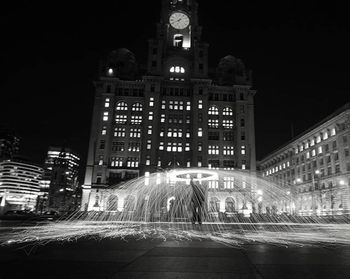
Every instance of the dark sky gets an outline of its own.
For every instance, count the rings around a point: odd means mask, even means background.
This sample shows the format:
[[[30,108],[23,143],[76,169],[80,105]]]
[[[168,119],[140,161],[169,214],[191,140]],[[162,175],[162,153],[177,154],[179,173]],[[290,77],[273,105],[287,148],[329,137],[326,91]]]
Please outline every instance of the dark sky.
[[[134,52],[139,63],[146,62],[147,39],[155,36],[155,26],[160,16],[160,0],[154,1],[114,1],[110,3],[95,1],[91,4],[86,0],[83,6],[70,2],[48,2],[44,5],[29,3],[22,5],[16,2],[0,9],[0,63],[2,71],[0,78],[0,124],[15,129],[22,138],[22,153],[39,163],[43,161],[48,146],[66,144],[77,150],[85,160],[87,151],[94,92],[92,81],[96,78],[98,61],[110,51],[124,46]],[[199,1],[200,23],[203,27],[203,40],[210,44],[210,66],[215,67],[221,57],[231,54],[242,59],[249,68],[253,70],[254,87],[258,92],[255,99],[256,107],[256,139],[258,160],[290,139],[292,123],[296,134],[300,133],[316,123],[350,100],[349,68],[350,62],[350,31],[346,7],[332,2],[312,4],[305,1],[280,1],[278,5],[261,1],[257,4],[250,1],[218,1]]]

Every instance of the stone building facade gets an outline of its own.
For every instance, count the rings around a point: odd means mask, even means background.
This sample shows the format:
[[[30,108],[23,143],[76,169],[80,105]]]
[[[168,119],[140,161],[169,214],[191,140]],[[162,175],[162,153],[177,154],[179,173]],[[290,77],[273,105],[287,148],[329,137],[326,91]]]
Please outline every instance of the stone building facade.
[[[259,162],[260,173],[267,179],[284,187],[287,194],[290,195],[290,199],[277,201],[274,203],[278,211],[293,213],[304,216],[316,216],[335,215],[350,214],[350,208],[349,184],[350,176],[350,102],[310,129],[300,135],[284,146],[273,152]]]
[[[199,24],[197,0],[163,0],[160,21],[157,26],[157,37],[149,40],[147,72],[140,76],[135,55],[127,49],[119,49],[113,52],[101,63],[99,79],[95,83],[96,91],[85,180],[83,192],[82,209],[92,210],[95,203],[94,193],[130,179],[170,168],[189,168],[193,167],[230,170],[237,169],[254,173],[256,169],[254,121],[254,96],[256,92],[252,89],[251,74],[241,60],[229,55],[220,60],[214,75],[209,75],[208,57],[209,45],[201,40],[202,28]]]

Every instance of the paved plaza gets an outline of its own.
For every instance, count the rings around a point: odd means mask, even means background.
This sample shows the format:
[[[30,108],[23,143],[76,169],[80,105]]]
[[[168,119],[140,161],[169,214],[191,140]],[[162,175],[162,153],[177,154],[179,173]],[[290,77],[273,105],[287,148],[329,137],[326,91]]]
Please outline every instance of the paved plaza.
[[[196,279],[209,278],[213,279],[236,278],[292,279],[309,278],[350,278],[350,247],[343,246],[323,247],[287,247],[264,244],[247,244],[241,247],[231,247],[209,240],[178,241],[171,239],[164,241],[157,239],[137,239],[129,237],[124,240],[118,239],[84,239],[68,242],[54,242],[44,245],[23,248],[23,244],[17,245],[0,247],[0,279],[27,278],[110,278],[174,279],[191,278]]]

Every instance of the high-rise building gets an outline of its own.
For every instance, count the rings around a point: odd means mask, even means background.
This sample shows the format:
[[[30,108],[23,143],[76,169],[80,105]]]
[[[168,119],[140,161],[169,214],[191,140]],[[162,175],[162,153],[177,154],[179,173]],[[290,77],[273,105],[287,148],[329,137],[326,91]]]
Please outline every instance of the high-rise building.
[[[282,212],[293,213],[304,216],[310,216],[317,215],[321,216],[332,215],[350,214],[350,102],[311,128],[295,138],[285,145],[268,155],[259,162],[259,167],[262,175],[267,179],[282,186],[288,195],[272,204],[265,204],[262,208],[270,208],[274,207],[277,212]]]
[[[43,172],[42,168],[31,163],[24,162],[17,160],[5,160],[0,163],[0,213],[4,213],[9,210],[29,210],[33,211],[35,208],[37,203],[37,199],[40,193],[40,182]]]
[[[209,45],[201,40],[202,28],[199,24],[198,5],[196,0],[177,1],[173,0],[162,0],[161,19],[157,26],[157,37],[149,40],[147,71],[143,76],[139,75],[135,57],[133,53],[126,49],[115,50],[101,63],[99,79],[95,83],[96,90],[82,205],[86,209],[91,209],[90,203],[95,203],[95,198],[91,197],[91,190],[105,189],[120,182],[161,169],[197,167],[228,170],[237,169],[252,172],[256,171],[254,120],[254,96],[256,92],[252,88],[251,75],[241,60],[229,55],[220,60],[214,75],[209,75],[208,55]]]
[[[14,156],[18,154],[19,150],[19,143],[20,141],[18,137],[12,132],[6,129],[0,128],[0,161],[13,158]]]
[[[42,181],[41,182],[41,190],[44,196],[48,196],[48,201],[47,205],[48,209],[62,212],[73,209],[76,202],[74,198],[75,196],[78,185],[78,175],[80,163],[80,159],[76,152],[68,148],[62,147],[49,147],[49,148],[45,162],[45,173]]]

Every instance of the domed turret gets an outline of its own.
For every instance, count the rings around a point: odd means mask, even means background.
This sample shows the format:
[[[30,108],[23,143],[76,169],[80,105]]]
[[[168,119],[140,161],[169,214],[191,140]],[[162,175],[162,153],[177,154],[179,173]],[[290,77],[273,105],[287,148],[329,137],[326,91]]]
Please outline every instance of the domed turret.
[[[115,77],[126,80],[135,80],[137,73],[137,65],[135,56],[132,52],[125,48],[121,48],[113,51],[108,55],[105,65],[104,69],[104,73],[108,76]]]
[[[221,59],[216,69],[217,81],[220,85],[251,85],[251,73],[247,71],[245,66],[241,59],[236,58],[232,55],[228,55]]]

